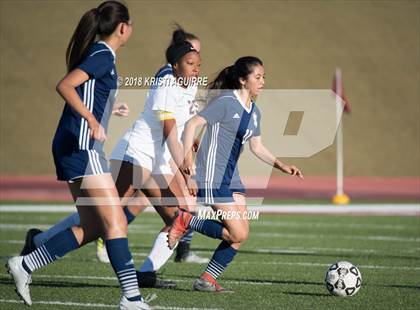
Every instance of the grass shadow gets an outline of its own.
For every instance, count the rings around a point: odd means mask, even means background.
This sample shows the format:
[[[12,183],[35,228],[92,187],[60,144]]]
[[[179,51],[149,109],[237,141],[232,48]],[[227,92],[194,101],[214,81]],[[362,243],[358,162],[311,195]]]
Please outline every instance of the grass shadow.
[[[388,255],[369,253],[335,253],[331,252],[323,253],[315,252],[299,251],[295,251],[291,252],[287,250],[266,251],[264,252],[252,250],[242,250],[242,249],[238,252],[242,254],[259,255],[264,255],[287,256],[303,256],[326,257],[336,257],[338,255],[344,256],[350,258],[360,258],[360,257],[376,259],[399,259],[414,260],[418,260],[418,257],[414,256],[392,255]],[[205,248],[192,248],[191,250],[207,252],[213,253],[215,249]]]
[[[420,290],[420,286],[412,285],[400,285],[397,284],[393,285],[384,285],[384,287],[395,288],[409,289],[413,289]]]
[[[33,287],[42,287],[65,288],[119,288],[119,285],[108,284],[86,283],[71,282],[57,281],[49,281],[36,279],[30,286]],[[15,284],[13,280],[11,279],[0,279],[0,284],[5,285],[10,285],[14,286]]]
[[[314,293],[298,292],[292,292],[286,291],[288,292],[283,292],[284,294],[291,295],[302,296],[306,296],[315,297],[313,296],[320,297],[330,297],[331,295],[327,293],[322,294],[318,293]]]
[[[222,281],[220,282],[227,281],[236,281],[240,282],[259,283],[281,284],[307,285],[313,285],[320,286],[324,284],[320,282],[301,281],[285,280],[283,280],[263,279],[241,278],[227,277],[223,277]],[[164,275],[169,276],[171,276],[181,278],[193,279],[197,279],[197,275],[182,275],[171,273],[167,273]]]

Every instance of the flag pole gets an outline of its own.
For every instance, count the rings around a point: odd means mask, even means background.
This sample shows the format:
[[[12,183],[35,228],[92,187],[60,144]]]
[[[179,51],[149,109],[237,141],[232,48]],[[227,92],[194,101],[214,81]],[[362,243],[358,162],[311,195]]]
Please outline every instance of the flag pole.
[[[338,125],[336,140],[336,194],[333,196],[332,201],[335,204],[344,205],[349,203],[350,201],[349,197],[344,193],[344,171],[343,148],[343,130],[342,121],[343,99],[342,101],[343,96],[342,89],[343,91],[342,83],[341,70],[338,68],[336,68],[335,77],[336,107],[336,118]]]

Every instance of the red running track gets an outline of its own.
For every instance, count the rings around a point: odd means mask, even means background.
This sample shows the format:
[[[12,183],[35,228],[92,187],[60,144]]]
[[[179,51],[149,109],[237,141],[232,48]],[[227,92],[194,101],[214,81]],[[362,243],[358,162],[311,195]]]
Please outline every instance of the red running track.
[[[255,177],[243,179],[247,189],[248,196],[253,197],[263,197],[271,199],[305,199],[309,200],[314,199],[329,199],[335,194],[335,177],[326,176],[307,177],[303,180],[293,177],[280,177],[272,176],[266,188],[262,188],[267,182],[263,178]],[[349,195],[351,199],[376,200],[420,201],[420,178],[414,177],[395,178],[375,177],[346,177],[344,182],[345,188],[345,192]],[[65,182],[59,182],[52,176],[0,176],[0,201],[39,201],[70,202],[72,201],[69,191]]]

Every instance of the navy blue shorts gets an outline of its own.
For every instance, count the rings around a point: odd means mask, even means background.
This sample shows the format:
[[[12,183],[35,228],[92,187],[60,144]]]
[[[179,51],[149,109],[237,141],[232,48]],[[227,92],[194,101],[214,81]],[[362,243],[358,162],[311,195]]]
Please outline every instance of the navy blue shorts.
[[[78,150],[70,153],[53,150],[54,161],[56,169],[57,179],[61,181],[70,181],[81,177],[94,175],[98,175],[110,172],[107,159],[103,151],[91,149],[92,150]]]
[[[223,184],[218,188],[212,188],[205,185],[207,184],[198,183],[197,203],[199,203],[211,205],[216,204],[224,204],[236,202],[235,201],[232,194],[237,193],[245,194],[245,188],[242,186],[232,187],[227,184]]]

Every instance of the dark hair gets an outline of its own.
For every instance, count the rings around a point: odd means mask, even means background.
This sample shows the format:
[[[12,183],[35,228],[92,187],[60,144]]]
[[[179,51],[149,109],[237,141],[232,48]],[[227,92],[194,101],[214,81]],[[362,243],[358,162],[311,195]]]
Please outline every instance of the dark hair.
[[[115,30],[118,25],[122,22],[127,22],[130,20],[127,7],[122,3],[115,1],[105,1],[96,8],[91,9],[84,14],[74,32],[67,48],[66,55],[66,62],[68,71],[73,70],[82,60],[86,55],[89,48],[94,42],[97,35],[103,37],[111,35]]]
[[[193,34],[185,31],[179,24],[175,23],[176,28],[173,32],[172,34],[172,38],[170,44],[166,50],[165,56],[166,60],[168,63],[172,63],[173,61],[171,56],[172,52],[175,48],[175,47],[179,47],[185,43],[186,42],[193,40],[199,40],[199,38]]]
[[[237,59],[233,65],[227,67],[220,71],[215,80],[209,83],[208,88],[209,90],[228,89],[241,89],[240,78],[246,79],[248,75],[252,73],[255,66],[259,65],[263,66],[263,62],[258,58],[253,56],[245,56]]]
[[[174,31],[172,35],[172,39],[169,45],[178,44],[182,42],[185,41],[199,40],[199,38],[195,35],[191,33],[187,32],[177,23],[175,23],[175,25],[176,29]]]

